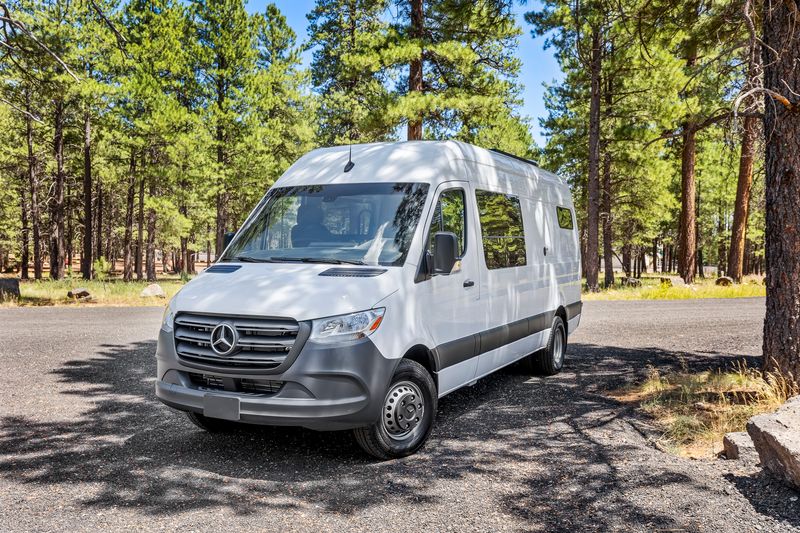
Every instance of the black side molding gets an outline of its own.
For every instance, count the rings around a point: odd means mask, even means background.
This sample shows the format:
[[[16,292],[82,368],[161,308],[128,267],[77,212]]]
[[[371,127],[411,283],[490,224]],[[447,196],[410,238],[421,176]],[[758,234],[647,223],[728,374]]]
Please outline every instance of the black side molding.
[[[439,370],[441,370],[516,341],[549,329],[552,325],[556,311],[549,311],[522,319],[478,333],[444,343],[434,348],[434,356]]]
[[[566,306],[567,321],[570,320],[578,315],[582,313],[582,301],[578,301],[573,303]]]

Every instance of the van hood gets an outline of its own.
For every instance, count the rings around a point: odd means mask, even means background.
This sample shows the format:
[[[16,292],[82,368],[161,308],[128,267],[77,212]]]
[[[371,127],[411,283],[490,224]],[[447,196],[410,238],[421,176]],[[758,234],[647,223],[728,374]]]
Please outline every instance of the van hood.
[[[385,272],[367,277],[319,275],[328,270],[377,270],[371,267],[322,264],[273,263],[242,264],[234,263],[223,263],[219,265],[234,271],[219,273],[205,271],[184,286],[170,303],[175,311],[217,314],[267,316],[293,318],[299,321],[355,312],[372,308],[375,304],[397,290],[403,269],[396,267],[385,268]]]

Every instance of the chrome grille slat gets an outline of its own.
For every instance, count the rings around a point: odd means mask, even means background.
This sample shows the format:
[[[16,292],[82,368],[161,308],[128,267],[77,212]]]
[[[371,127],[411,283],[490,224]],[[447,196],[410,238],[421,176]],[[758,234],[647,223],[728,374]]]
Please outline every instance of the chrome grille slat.
[[[175,339],[178,340],[193,342],[201,342],[207,344],[210,342],[210,332],[204,332],[184,327],[180,327],[175,329]]]
[[[299,323],[282,318],[272,318],[222,316],[187,313],[182,313],[175,317],[174,339],[178,357],[186,363],[221,368],[233,368],[255,370],[267,370],[277,367],[284,361],[294,345],[300,330]],[[211,346],[211,338],[213,329],[224,321],[234,327],[238,336],[235,349],[230,355],[222,356],[216,353]]]

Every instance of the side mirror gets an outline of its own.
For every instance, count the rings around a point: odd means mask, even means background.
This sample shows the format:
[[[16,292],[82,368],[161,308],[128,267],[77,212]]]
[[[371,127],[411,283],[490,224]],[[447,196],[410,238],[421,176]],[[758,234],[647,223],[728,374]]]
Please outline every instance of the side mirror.
[[[458,242],[458,238],[454,233],[448,232],[438,232],[434,235],[433,260],[433,273],[438,274],[450,274],[457,260]]]
[[[226,232],[223,237],[223,249],[227,248],[233,239],[234,235],[235,237],[235,232]]]

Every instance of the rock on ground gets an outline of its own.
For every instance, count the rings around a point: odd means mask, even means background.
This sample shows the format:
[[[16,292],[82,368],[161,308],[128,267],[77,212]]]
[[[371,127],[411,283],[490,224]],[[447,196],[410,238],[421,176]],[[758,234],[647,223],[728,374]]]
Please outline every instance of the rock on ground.
[[[760,458],[761,464],[772,473],[797,489],[800,489],[800,396],[795,396],[789,400],[774,413],[758,415],[750,419],[747,425],[747,430],[753,441]]]
[[[91,297],[90,292],[85,288],[76,288],[68,291],[67,296],[70,298],[82,299]]]
[[[758,464],[759,457],[752,440],[747,432],[733,432],[725,435],[723,441],[725,457],[730,460],[739,460],[745,463],[753,465]]]
[[[166,294],[162,288],[157,284],[150,284],[141,291],[140,296],[143,297],[153,297],[166,298]]]
[[[20,291],[19,280],[15,278],[0,278],[0,301],[8,299],[18,299],[20,296]]]

